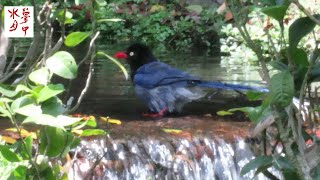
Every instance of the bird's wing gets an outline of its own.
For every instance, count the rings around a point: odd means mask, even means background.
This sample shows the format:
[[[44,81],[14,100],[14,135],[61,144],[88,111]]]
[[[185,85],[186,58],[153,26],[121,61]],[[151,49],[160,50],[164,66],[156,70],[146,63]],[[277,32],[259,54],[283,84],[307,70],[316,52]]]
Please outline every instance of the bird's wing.
[[[154,62],[146,64],[141,67],[137,70],[135,75],[134,78],[134,84],[141,86],[141,87],[149,89],[164,85],[185,86],[191,81],[195,81],[199,80],[199,79],[188,74],[187,73],[180,70],[172,67],[164,63],[160,62],[156,61],[158,62]]]

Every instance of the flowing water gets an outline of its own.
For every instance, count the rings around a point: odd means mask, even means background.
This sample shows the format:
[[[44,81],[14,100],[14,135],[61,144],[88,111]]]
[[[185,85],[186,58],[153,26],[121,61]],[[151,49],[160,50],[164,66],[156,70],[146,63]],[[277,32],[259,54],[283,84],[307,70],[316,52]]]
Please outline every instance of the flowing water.
[[[224,140],[219,138],[199,137],[195,137],[191,139],[177,138],[172,138],[146,137],[142,139],[132,138],[125,140],[116,140],[109,137],[87,141],[82,141],[81,146],[76,150],[73,162],[73,171],[69,171],[69,179],[84,179],[90,170],[94,173],[90,175],[92,179],[109,179],[113,180],[132,179],[143,180],[164,179],[169,180],[173,179],[190,180],[235,180],[258,179],[260,180],[267,179],[261,174],[255,177],[253,171],[243,176],[239,173],[242,167],[251,160],[254,156],[249,147],[243,139],[236,139],[235,143],[229,143]],[[276,172],[279,178],[281,176]],[[94,170],[90,169],[95,166]]]

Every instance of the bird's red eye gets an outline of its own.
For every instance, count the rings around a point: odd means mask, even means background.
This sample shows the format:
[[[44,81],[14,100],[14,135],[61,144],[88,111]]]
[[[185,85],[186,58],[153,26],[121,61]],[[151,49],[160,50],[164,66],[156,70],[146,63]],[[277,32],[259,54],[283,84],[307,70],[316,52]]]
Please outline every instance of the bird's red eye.
[[[119,52],[115,54],[114,57],[116,58],[123,59],[127,59],[128,57],[128,55],[124,52]]]

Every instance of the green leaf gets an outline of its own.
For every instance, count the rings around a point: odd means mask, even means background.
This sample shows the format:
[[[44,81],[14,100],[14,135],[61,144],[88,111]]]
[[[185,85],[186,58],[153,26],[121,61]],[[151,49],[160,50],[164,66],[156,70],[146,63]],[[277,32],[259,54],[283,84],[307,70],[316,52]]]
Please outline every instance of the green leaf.
[[[97,23],[108,22],[116,22],[125,21],[123,19],[113,18],[111,19],[101,19],[97,20]]]
[[[29,94],[24,96],[23,96],[13,101],[11,105],[11,109],[14,113],[15,111],[15,110],[27,105],[32,104],[34,104],[36,102],[34,98],[30,95]]]
[[[42,103],[42,109],[44,114],[52,115],[53,116],[57,116],[63,114],[66,110],[66,109],[63,104],[59,98],[55,97],[56,98],[51,98]]]
[[[27,167],[25,166],[18,166],[12,173],[8,179],[9,180],[26,180],[27,172]]]
[[[284,178],[286,179],[294,180],[298,180],[301,178],[298,178],[299,176],[296,171],[289,159],[286,157],[284,157],[280,156],[275,159],[275,163],[274,163],[276,168],[282,171]]]
[[[62,156],[68,152],[69,152],[71,145],[73,142],[75,137],[71,133],[67,132],[60,128],[52,127],[46,127],[40,131],[40,139],[41,143],[39,149],[41,154],[44,154],[50,157],[53,157]]]
[[[86,126],[95,127],[97,126],[97,123],[95,119],[90,119],[86,121]]]
[[[90,32],[73,32],[67,36],[65,42],[64,42],[66,46],[71,47],[72,47],[76,46],[82,42],[90,36]]]
[[[283,170],[287,170],[294,171],[295,169],[292,165],[292,164],[289,159],[285,158],[287,157],[282,157],[280,156],[276,158],[275,161],[277,163],[275,163],[278,169]]]
[[[242,175],[242,176],[246,174],[252,170],[255,170],[259,168],[259,167],[263,167],[268,165],[272,165],[272,159],[273,161],[272,157],[268,156],[259,156],[252,160],[244,166],[241,170],[240,175]]]
[[[225,111],[221,110],[223,111],[219,111],[218,110],[217,115],[221,116],[232,115],[233,115],[233,113],[229,111]]]
[[[108,3],[104,0],[95,0],[98,5],[101,6],[106,6],[107,4]]]
[[[248,91],[246,95],[247,95],[248,99],[248,100],[253,101],[261,100],[261,99],[265,94],[266,93],[255,91]]]
[[[285,71],[274,75],[271,79],[271,102],[282,107],[284,107],[288,106],[291,102],[294,95],[295,90],[294,87],[294,83],[292,75],[287,71]]]
[[[2,103],[6,102],[7,103],[13,102],[13,100],[8,98],[1,98],[0,96],[0,102]]]
[[[185,8],[189,11],[197,12],[195,13],[200,14],[203,10],[202,6],[200,5],[190,5]]]
[[[263,8],[261,11],[267,15],[275,19],[280,22],[282,22],[287,10],[289,6],[285,5],[280,5],[282,6],[274,6]]]
[[[27,86],[20,84],[18,84],[15,90],[17,92],[21,92],[22,91],[27,92],[31,92],[31,88],[30,90]]]
[[[275,60],[268,63],[273,67],[273,68],[277,70],[282,71],[288,70],[288,66],[282,62],[277,60]]]
[[[0,101],[0,116],[5,117],[9,117],[11,120],[12,116],[12,115],[10,111],[6,108],[5,103]]]
[[[64,129],[65,126],[69,126],[74,124],[75,123],[80,121],[82,119],[80,118],[76,118],[60,115],[56,117],[46,114],[39,114],[41,115],[30,116],[26,118],[23,122],[23,124],[32,123],[40,125],[45,125],[59,128]]]
[[[49,58],[47,60],[46,65],[49,69],[51,71],[55,74],[64,78],[68,79],[72,79],[76,78],[78,69],[77,65],[75,61],[75,60],[71,54],[65,51],[59,51]]]
[[[37,100],[38,103],[43,102],[63,92],[64,90],[64,88],[62,84],[49,84],[49,85],[44,87],[39,93]]]
[[[107,134],[104,130],[100,129],[87,129],[83,131],[80,136],[83,136],[81,137],[86,136],[90,136],[103,135]]]
[[[12,87],[7,85],[1,84],[0,85],[0,94],[7,97],[13,97],[17,95],[19,93],[17,92],[16,91],[12,89]]]
[[[109,55],[99,51],[100,52],[97,52],[98,57],[99,55],[102,56],[106,57],[117,65],[122,71],[125,76],[126,79],[128,79],[128,73],[124,66],[118,61],[114,58],[110,56]]]
[[[293,22],[289,28],[289,47],[291,48],[296,48],[302,38],[308,34],[314,29],[315,25],[316,25],[314,21],[313,21],[308,17],[304,17],[298,19]],[[320,15],[313,15],[318,19],[320,19]]]
[[[36,70],[31,73],[30,72],[29,79],[32,81],[37,84],[46,85],[49,83],[50,79],[50,74],[48,69],[46,68],[42,68],[37,70]]]
[[[22,151],[21,154],[24,159],[28,159],[29,156],[32,155],[33,140],[32,136],[27,136],[29,137],[25,138],[25,145],[27,146],[20,146],[22,147]]]
[[[70,149],[76,148],[81,142],[81,139],[79,137],[75,136],[73,136],[73,139],[70,145]]]
[[[41,106],[38,106],[34,104],[28,104],[28,105],[20,107],[21,108],[15,109],[15,113],[16,113],[26,116],[32,116],[42,114],[42,111]]]
[[[299,66],[307,67],[309,66],[308,57],[307,53],[302,49],[298,48],[289,48],[289,51],[290,57],[295,64]]]
[[[65,18],[63,17],[64,15],[64,11],[66,10],[60,10],[57,15],[57,18],[60,23],[62,23],[63,19],[65,20],[64,24],[68,24],[67,22],[71,20],[72,20],[73,14],[69,11],[67,10],[65,14]]]
[[[19,162],[20,160],[16,153],[11,151],[8,146],[0,145],[0,151],[3,157],[7,160],[11,162]]]

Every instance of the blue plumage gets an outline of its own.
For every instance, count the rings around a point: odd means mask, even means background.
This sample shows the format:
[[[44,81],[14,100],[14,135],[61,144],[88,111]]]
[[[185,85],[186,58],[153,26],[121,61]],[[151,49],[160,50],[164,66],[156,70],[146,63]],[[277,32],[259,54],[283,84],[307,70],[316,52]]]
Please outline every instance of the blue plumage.
[[[185,104],[194,100],[204,97],[206,94],[203,90],[203,88],[214,88],[232,90],[251,90],[255,91],[268,92],[268,89],[261,87],[256,87],[243,85],[218,82],[203,81],[197,77],[190,75],[187,73],[159,61],[155,58],[147,46],[140,44],[133,44],[124,52],[120,52],[115,55],[115,57],[127,59],[131,69],[131,76],[135,89],[136,94],[148,107],[153,112],[158,113],[161,117],[164,110],[169,112],[180,111]]]

